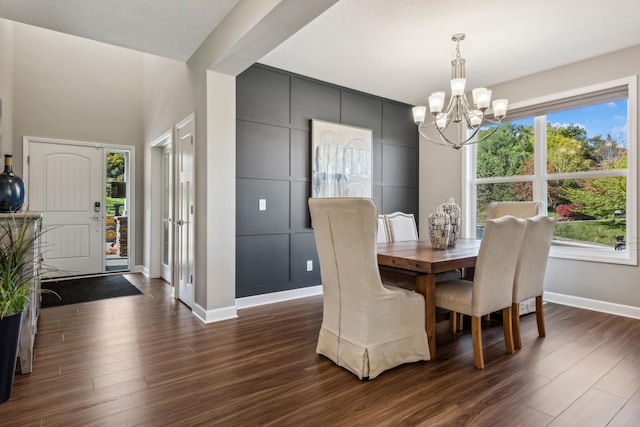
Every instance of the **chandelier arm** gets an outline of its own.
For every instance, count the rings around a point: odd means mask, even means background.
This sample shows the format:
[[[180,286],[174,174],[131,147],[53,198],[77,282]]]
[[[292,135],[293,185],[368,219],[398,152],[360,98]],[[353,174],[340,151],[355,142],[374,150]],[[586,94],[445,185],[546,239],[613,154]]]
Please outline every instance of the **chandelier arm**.
[[[418,130],[420,135],[430,142],[437,145],[452,147],[454,145],[448,141],[434,124],[435,123],[430,123],[425,125],[425,124],[418,126]],[[426,134],[423,130],[429,127],[434,127],[438,131],[441,141],[436,140]]]

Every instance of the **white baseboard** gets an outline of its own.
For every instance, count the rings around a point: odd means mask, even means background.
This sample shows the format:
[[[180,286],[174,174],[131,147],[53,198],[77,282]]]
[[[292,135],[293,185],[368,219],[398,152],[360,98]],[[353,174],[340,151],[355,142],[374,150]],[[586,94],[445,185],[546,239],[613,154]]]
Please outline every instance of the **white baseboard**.
[[[146,278],[150,278],[150,274],[149,269],[145,266],[136,266],[135,265],[134,270],[140,270],[139,272],[143,274]]]
[[[573,296],[549,292],[544,292],[544,296],[543,298],[545,301],[579,308],[627,317],[636,319],[640,319],[640,307],[637,307],[613,303]]]
[[[230,319],[237,318],[237,311],[236,307],[226,307],[215,309],[210,310],[206,310],[202,307],[195,303],[192,311],[193,315],[206,324]]]
[[[322,294],[322,285],[308,287],[302,288],[259,295],[240,298],[236,298],[236,308],[241,309],[274,303],[311,296]]]
[[[192,311],[193,315],[206,324],[236,318],[238,317],[237,310],[240,309],[269,304],[295,299],[322,294],[322,285],[309,287],[254,296],[241,298],[237,298],[234,307],[227,307],[210,310],[206,310],[201,306],[195,303]]]

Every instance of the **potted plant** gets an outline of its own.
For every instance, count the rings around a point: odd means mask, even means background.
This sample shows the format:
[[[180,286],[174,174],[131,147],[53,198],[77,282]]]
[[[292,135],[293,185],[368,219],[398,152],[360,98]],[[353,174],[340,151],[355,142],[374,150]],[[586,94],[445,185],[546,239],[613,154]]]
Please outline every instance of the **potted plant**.
[[[22,318],[27,303],[33,295],[37,295],[38,290],[34,289],[35,278],[43,272],[39,269],[34,269],[34,255],[39,236],[29,230],[34,217],[25,212],[19,216],[12,214],[0,218],[0,344],[0,399],[0,403],[4,402],[9,399],[14,379]]]

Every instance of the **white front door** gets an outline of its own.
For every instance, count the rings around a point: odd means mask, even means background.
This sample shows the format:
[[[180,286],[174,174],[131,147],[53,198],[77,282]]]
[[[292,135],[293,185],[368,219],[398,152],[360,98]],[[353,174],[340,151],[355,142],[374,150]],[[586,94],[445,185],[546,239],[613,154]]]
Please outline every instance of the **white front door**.
[[[171,272],[172,271],[171,264],[173,253],[172,249],[173,245],[173,221],[172,217],[173,205],[173,187],[172,183],[173,177],[172,169],[173,165],[172,158],[172,144],[167,144],[162,149],[162,258],[161,263],[162,267],[161,276],[167,283],[172,283]]]
[[[178,206],[176,223],[178,240],[177,245],[178,293],[178,298],[189,307],[193,308],[194,296],[193,282],[194,278],[194,214],[195,210],[194,201],[195,197],[194,184],[194,132],[195,126],[193,120],[188,120],[177,127],[177,164],[179,182],[177,198]]]
[[[29,162],[28,173],[28,207],[30,211],[43,213],[43,228],[48,229],[43,236],[44,248],[43,252],[44,264],[59,270],[48,277],[102,273],[104,269],[104,228],[104,157],[102,148],[58,143],[30,141],[28,149]]]

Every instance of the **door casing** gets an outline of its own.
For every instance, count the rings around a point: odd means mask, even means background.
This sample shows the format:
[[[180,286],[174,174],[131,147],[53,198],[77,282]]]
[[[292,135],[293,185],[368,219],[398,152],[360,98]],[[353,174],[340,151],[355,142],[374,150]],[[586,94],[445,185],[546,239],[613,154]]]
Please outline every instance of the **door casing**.
[[[135,199],[135,147],[123,145],[115,145],[92,142],[24,136],[23,141],[23,180],[25,184],[25,191],[28,199],[30,192],[30,188],[32,184],[29,179],[30,173],[30,143],[36,143],[55,144],[86,147],[98,149],[102,151],[102,164],[106,164],[106,152],[109,150],[129,151],[129,179],[128,216],[135,219],[136,206]],[[135,221],[129,221],[128,226],[129,239],[128,244],[128,260],[131,271],[134,271],[133,265],[133,261],[136,245],[135,232],[136,228]],[[104,208],[106,200],[106,175],[102,172],[101,201],[102,208],[100,214],[102,218],[98,221],[102,224],[101,240],[103,247],[105,239],[105,210]],[[101,251],[102,263],[102,270],[90,274],[105,274],[104,250]]]

